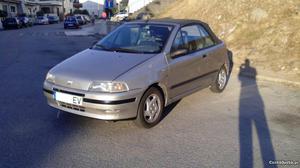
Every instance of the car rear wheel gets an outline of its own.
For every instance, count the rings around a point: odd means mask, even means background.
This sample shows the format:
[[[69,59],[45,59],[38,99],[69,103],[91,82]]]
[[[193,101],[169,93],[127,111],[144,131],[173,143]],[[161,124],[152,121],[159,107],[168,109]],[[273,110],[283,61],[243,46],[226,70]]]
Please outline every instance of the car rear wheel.
[[[135,123],[139,126],[146,128],[149,128],[153,127],[159,123],[161,119],[163,110],[164,110],[164,101],[163,97],[161,93],[157,88],[153,87],[152,87],[146,91],[141,100],[139,105],[137,119],[136,117]]]
[[[222,66],[219,71],[216,77],[216,78],[211,85],[210,90],[213,92],[217,93],[221,93],[225,88],[227,84],[228,80],[227,70],[226,70],[225,66]]]

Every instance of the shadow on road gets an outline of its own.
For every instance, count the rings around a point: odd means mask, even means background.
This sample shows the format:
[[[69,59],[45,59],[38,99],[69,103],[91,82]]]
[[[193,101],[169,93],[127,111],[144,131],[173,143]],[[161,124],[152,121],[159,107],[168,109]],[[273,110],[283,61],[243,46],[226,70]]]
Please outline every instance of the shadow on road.
[[[253,168],[253,136],[253,129],[251,128],[256,128],[257,135],[260,147],[260,151],[264,167],[278,167],[275,165],[269,165],[269,161],[275,161],[275,155],[271,139],[271,137],[266,118],[265,113],[264,103],[257,86],[256,79],[255,77],[257,73],[255,68],[250,66],[250,62],[247,58],[244,64],[240,66],[239,78],[241,85],[240,97],[239,108],[239,131],[240,153],[240,168]],[[245,73],[251,73],[254,79],[246,78],[241,75]]]
[[[162,115],[162,121],[166,116],[167,118],[167,114],[168,116],[174,108],[178,105],[181,100],[182,99],[179,100],[174,102],[167,106],[164,111]]]

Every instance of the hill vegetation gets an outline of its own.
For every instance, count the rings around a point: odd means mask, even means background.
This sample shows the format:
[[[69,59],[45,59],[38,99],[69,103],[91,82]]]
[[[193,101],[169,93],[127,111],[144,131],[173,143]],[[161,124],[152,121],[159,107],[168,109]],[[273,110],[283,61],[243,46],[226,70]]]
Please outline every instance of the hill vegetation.
[[[225,41],[228,47],[233,53],[236,70],[240,64],[243,63],[246,58],[250,59],[252,65],[257,68],[259,73],[266,73],[270,76],[275,76],[281,74],[286,78],[300,80],[300,0],[295,0],[222,0],[181,0],[175,2],[170,5],[156,17],[161,18],[179,18],[198,19],[207,22],[221,39]]]

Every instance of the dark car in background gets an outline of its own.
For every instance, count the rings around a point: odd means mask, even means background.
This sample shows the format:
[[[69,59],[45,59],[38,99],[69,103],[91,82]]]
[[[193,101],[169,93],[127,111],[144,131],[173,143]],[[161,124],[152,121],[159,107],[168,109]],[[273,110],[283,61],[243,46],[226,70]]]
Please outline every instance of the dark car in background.
[[[49,16],[47,17],[48,19],[49,24],[59,23],[59,17],[57,16]]]
[[[22,25],[22,27],[31,27],[34,23],[33,24],[33,19],[29,17],[25,16],[19,16],[18,19],[21,23]]]
[[[70,28],[80,28],[80,25],[76,17],[74,16],[68,16],[64,21],[64,27],[65,29]]]
[[[22,27],[22,23],[21,22],[18,18],[14,17],[10,17],[12,18],[7,18],[2,21],[2,25],[4,29],[15,28],[19,29],[20,28]]]

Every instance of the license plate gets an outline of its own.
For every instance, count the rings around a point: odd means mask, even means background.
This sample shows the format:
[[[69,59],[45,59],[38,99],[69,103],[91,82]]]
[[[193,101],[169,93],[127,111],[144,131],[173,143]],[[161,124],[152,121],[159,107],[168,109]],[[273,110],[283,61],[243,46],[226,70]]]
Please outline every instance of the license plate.
[[[73,26],[73,24],[68,24],[68,26]]]
[[[54,98],[57,102],[58,101],[71,104],[81,106],[82,104],[83,97],[72,95],[64,93],[59,92],[55,92],[54,94]]]

